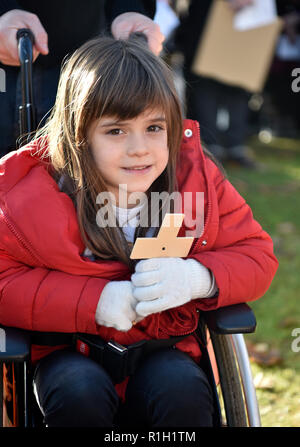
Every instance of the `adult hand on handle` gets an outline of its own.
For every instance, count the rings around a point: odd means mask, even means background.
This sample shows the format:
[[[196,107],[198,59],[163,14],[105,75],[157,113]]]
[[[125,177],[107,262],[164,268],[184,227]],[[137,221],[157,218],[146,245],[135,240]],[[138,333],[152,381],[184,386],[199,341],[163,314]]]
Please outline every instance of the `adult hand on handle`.
[[[146,35],[148,41],[148,45],[150,49],[154,54],[159,55],[163,47],[162,45],[165,38],[163,34],[161,33],[160,28],[155,22],[146,16],[138,13],[132,12],[128,12],[118,15],[120,16],[116,17],[112,23],[111,29],[113,36],[117,39],[128,39],[129,35],[132,33],[140,32]]]
[[[39,19],[35,14],[26,11],[15,9],[3,14],[0,18],[0,61],[5,65],[16,66],[20,65],[18,54],[18,46],[17,37],[16,37],[18,29],[24,28],[28,28],[33,32],[35,40],[33,48],[33,61],[35,61],[40,53],[44,55],[48,54],[48,36]]]

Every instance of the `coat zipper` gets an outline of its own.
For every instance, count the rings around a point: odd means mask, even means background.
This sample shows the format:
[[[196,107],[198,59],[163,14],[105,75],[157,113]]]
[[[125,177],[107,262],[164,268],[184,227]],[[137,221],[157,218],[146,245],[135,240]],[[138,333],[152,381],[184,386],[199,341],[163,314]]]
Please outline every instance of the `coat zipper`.
[[[207,223],[209,220],[211,213],[211,203],[209,191],[209,188],[207,187],[208,194],[208,198],[207,215],[205,216],[204,225],[203,235],[204,235],[206,231]],[[197,251],[196,250],[198,246],[202,241],[200,240],[204,237],[202,236],[203,237],[194,240],[191,249],[190,254],[192,254]],[[200,127],[198,122],[196,122],[197,138],[197,143],[199,151],[200,151]],[[205,178],[208,186],[207,176],[205,171]]]
[[[182,332],[174,334],[171,336],[176,336],[193,334],[198,326],[199,322],[199,313],[200,311],[196,309],[196,313],[197,317],[196,319],[196,323],[193,329],[186,332]],[[204,222],[204,226],[203,235],[205,234],[206,230],[207,223],[209,220],[211,213],[211,202],[209,192],[208,195],[208,201],[207,214]],[[190,251],[191,254],[195,252],[198,246],[202,241],[201,240],[203,236],[202,237],[194,240]],[[200,139],[200,127],[198,122],[196,122],[197,138],[197,145],[199,145]],[[167,332],[162,329],[159,330],[167,335],[169,335]],[[207,176],[205,171],[205,176],[207,184],[208,186]],[[199,151],[200,151],[200,147],[198,146]],[[209,188],[206,189],[209,191]]]
[[[0,207],[0,214],[5,222],[7,226],[16,238],[23,249],[24,249],[28,252],[29,252],[33,259],[39,264],[45,267],[45,265],[32,249],[28,240],[25,239],[17,230],[12,220],[7,214],[2,207],[1,209]]]

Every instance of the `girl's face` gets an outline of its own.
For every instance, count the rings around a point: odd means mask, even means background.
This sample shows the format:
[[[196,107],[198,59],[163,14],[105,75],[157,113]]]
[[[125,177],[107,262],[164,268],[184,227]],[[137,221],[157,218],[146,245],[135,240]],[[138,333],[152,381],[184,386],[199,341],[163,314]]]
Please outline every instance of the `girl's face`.
[[[167,142],[167,125],[164,114],[159,110],[147,111],[135,118],[123,121],[113,116],[105,116],[93,123],[88,130],[88,140],[98,169],[108,186],[108,191],[112,192],[115,196],[117,207],[119,204],[119,184],[127,184],[127,194],[135,192],[146,192],[154,181],[159,177],[166,167],[168,162],[169,152]]]

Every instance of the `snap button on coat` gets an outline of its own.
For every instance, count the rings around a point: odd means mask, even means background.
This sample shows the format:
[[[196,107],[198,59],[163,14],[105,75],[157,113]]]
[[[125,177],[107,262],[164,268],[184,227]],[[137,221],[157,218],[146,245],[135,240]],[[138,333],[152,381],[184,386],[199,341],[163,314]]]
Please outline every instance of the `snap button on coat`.
[[[184,131],[184,135],[189,138],[193,135],[193,133],[191,129],[187,129]]]

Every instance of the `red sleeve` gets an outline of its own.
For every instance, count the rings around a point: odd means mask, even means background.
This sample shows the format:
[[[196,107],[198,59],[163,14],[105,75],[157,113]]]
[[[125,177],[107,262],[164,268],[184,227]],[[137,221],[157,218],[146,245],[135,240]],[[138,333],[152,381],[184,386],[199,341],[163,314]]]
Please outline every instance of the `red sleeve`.
[[[79,276],[45,268],[29,267],[12,259],[0,250],[0,323],[4,325],[39,331],[70,332],[76,332],[97,333],[97,326],[95,320],[95,313],[97,304],[102,291],[108,280],[86,276]]]
[[[215,175],[214,180],[219,209],[219,227],[217,236],[212,249],[188,256],[196,259],[213,272],[219,289],[219,294],[217,298],[199,299],[196,306],[203,310],[207,310],[257,299],[264,295],[271,283],[278,267],[278,262],[273,251],[273,243],[271,237],[263,230],[258,222],[253,217],[251,209],[237,191],[227,179],[221,180],[220,175]]]

